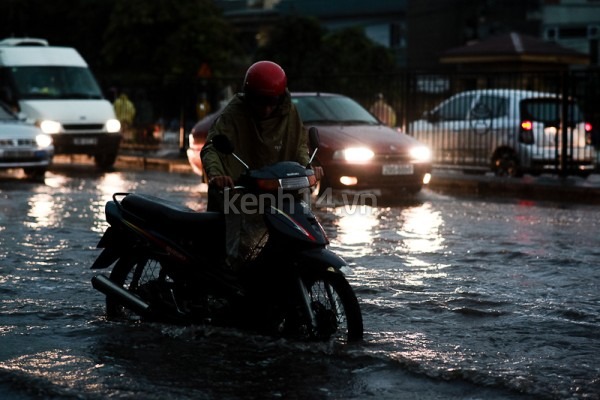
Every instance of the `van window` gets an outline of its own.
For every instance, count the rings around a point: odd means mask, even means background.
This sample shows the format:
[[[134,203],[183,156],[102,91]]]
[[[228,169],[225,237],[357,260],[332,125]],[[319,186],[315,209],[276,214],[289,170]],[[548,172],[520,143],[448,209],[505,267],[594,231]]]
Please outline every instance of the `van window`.
[[[26,67],[11,67],[10,70],[11,77],[19,97],[23,100],[28,99],[99,99],[103,98],[100,88],[88,68],[59,66],[28,66]]]
[[[560,99],[529,99],[521,101],[521,108],[522,118],[529,120],[543,122],[547,124],[553,124],[557,125],[561,119],[562,109],[562,105]],[[581,111],[575,102],[571,101],[568,108],[568,117],[571,124],[583,121],[583,116]]]
[[[475,95],[465,95],[450,100],[442,104],[437,111],[438,116],[441,121],[459,120],[466,120],[468,111],[469,111]]]
[[[485,119],[502,117],[507,115],[508,112],[509,98],[492,95],[481,95],[471,112],[471,118],[476,119]]]

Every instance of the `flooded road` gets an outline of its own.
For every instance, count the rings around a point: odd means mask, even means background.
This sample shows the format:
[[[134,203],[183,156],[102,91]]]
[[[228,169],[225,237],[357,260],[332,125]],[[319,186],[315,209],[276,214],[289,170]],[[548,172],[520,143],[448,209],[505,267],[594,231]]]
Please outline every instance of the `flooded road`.
[[[143,171],[122,171],[100,174],[85,166],[61,168],[49,173],[43,185],[0,175],[0,397],[7,400],[84,398],[215,399],[598,399],[600,391],[600,251],[598,244],[600,209],[591,206],[459,198],[423,191],[413,202],[360,208],[350,206],[318,209],[317,213],[331,240],[331,247],[355,267],[350,279],[364,311],[365,342],[341,348],[328,344],[302,344],[246,334],[238,331],[201,326],[183,328],[160,324],[130,324],[105,321],[103,296],[91,287],[91,265],[98,253],[96,244],[105,228],[104,205],[114,192],[138,191],[164,197],[202,211],[206,197],[195,175]]]

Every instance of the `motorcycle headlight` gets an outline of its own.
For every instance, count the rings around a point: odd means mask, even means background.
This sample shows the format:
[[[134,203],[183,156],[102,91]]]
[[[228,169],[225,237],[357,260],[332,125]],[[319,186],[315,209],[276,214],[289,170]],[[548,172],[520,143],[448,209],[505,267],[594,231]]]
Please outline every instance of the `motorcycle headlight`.
[[[348,148],[341,150],[336,151],[333,156],[333,159],[342,160],[350,162],[356,162],[358,163],[370,161],[374,156],[374,152],[366,147],[358,147],[354,148]]]
[[[49,134],[55,134],[60,132],[62,128],[61,124],[59,122],[51,120],[42,120],[39,124],[40,128],[44,133]]]
[[[428,147],[424,146],[417,146],[419,147],[414,147],[410,149],[410,155],[412,159],[416,162],[429,162],[431,159],[431,151]]]

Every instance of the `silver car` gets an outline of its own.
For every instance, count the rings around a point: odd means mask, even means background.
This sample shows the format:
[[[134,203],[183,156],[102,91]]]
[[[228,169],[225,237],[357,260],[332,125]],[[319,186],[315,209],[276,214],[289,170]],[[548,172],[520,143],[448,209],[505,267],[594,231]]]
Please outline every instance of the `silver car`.
[[[52,138],[48,135],[43,133],[39,127],[25,122],[17,117],[6,105],[0,103],[0,169],[22,169],[27,177],[31,179],[39,180],[43,179],[54,155],[54,148],[52,142]]]
[[[562,157],[566,155],[567,165],[571,172],[586,176],[595,169],[595,151],[591,143],[591,125],[585,122],[582,113],[574,100],[570,98],[564,110],[561,97],[552,93],[511,89],[486,89],[461,92],[444,101],[434,109],[424,113],[423,118],[412,123],[409,127],[409,133],[432,148],[435,165],[455,165],[467,170],[490,169],[497,175],[519,176],[527,171],[535,174],[560,168]],[[566,111],[568,123],[565,136],[561,117]]]

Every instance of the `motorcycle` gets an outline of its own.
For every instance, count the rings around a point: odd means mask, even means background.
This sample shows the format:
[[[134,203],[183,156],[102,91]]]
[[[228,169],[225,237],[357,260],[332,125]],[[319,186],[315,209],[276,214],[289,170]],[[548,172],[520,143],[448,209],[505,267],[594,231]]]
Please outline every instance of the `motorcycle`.
[[[106,295],[106,313],[108,318],[128,318],[184,324],[209,324],[247,328],[260,333],[301,340],[353,342],[363,339],[363,323],[359,302],[344,273],[349,267],[344,260],[329,249],[327,235],[304,199],[307,191],[317,183],[312,170],[298,163],[287,161],[252,170],[235,154],[232,144],[225,136],[219,135],[211,143],[222,153],[236,158],[246,169],[235,190],[263,197],[262,217],[267,233],[237,272],[223,267],[225,256],[225,214],[220,212],[197,212],[184,206],[146,194],[128,193],[115,193],[105,207],[106,219],[109,225],[96,247],[103,249],[91,269],[105,269],[114,264],[109,276],[98,274],[91,279],[93,287]],[[314,157],[318,147],[318,131],[311,127],[309,135]]]

